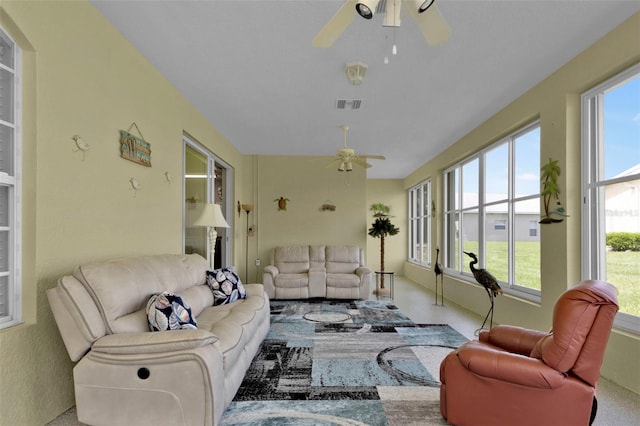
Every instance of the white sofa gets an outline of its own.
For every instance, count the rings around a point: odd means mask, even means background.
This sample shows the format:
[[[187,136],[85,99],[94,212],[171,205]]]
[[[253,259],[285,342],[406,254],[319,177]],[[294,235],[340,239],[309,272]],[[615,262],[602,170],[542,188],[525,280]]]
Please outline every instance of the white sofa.
[[[371,269],[364,265],[364,252],[360,247],[353,246],[301,245],[299,246],[283,246],[274,248],[271,253],[270,265],[264,267],[263,284],[266,292],[271,299],[297,299],[318,298],[341,299],[368,299],[371,279]]]
[[[213,306],[213,294],[206,282],[207,261],[198,255],[158,255],[92,263],[79,266],[72,275],[60,278],[56,287],[47,291],[49,302],[71,360],[79,361],[73,370],[78,420],[84,424],[99,425],[216,425],[237,391],[251,362],[268,332],[270,321],[269,299],[260,283],[245,285],[248,297],[225,305]],[[146,312],[146,303],[151,295],[165,291],[177,294],[190,306],[197,321],[198,329],[150,332]]]

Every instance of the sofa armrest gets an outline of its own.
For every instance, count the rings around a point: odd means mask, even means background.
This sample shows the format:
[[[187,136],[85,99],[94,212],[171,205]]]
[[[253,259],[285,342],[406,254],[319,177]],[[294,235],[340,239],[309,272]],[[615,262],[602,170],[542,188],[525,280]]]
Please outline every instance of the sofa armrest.
[[[489,331],[481,333],[480,340],[504,349],[508,351],[528,356],[531,352],[536,344],[541,338],[546,337],[550,333],[527,329],[521,327],[506,325],[497,325]]]
[[[566,375],[548,366],[541,360],[500,350],[476,341],[467,343],[457,350],[458,359],[466,369],[478,375],[524,386],[545,389],[552,389],[560,387],[566,380]]]
[[[359,267],[355,270],[355,274],[361,277],[366,274],[371,274],[372,270],[368,267]]]
[[[275,278],[279,273],[279,272],[278,268],[274,265],[266,265],[263,271],[265,273],[263,274],[268,274],[273,278]]]
[[[122,333],[107,335],[97,340],[92,347],[92,352],[113,355],[152,354],[189,350],[214,344],[218,341],[218,337],[206,330],[174,330],[172,331],[149,332],[135,333]]]
[[[267,294],[271,299],[275,297],[275,279],[279,272],[278,268],[274,265],[266,265],[263,271],[263,280],[262,284],[264,285],[264,289]]]

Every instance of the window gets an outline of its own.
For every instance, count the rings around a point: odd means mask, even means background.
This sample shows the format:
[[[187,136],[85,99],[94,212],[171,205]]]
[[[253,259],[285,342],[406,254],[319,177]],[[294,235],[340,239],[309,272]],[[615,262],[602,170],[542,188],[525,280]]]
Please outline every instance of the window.
[[[219,204],[224,216],[229,224],[232,224],[230,205],[228,194],[231,188],[229,166],[214,156],[210,151],[184,136],[184,192],[185,196],[184,213],[185,222],[184,231],[184,252],[188,254],[197,253],[209,260],[210,252],[208,232],[207,227],[197,227],[192,224],[198,217],[206,203],[212,203]],[[231,249],[230,230],[226,228],[216,228],[217,234],[214,253],[214,264],[215,268],[225,265],[231,264],[230,258]]]
[[[409,190],[409,226],[410,230],[409,247],[409,261],[415,263],[426,266],[430,266],[430,256],[431,210],[430,206],[431,202],[431,181],[429,180],[415,186]]]
[[[20,227],[21,209],[20,199],[21,193],[21,162],[20,149],[21,139],[19,129],[20,117],[19,102],[21,95],[21,88],[19,84],[19,69],[21,54],[17,44],[0,28],[0,329],[21,323],[21,276],[20,272],[21,258],[21,231]]]
[[[537,122],[514,133],[446,170],[444,174],[445,213],[444,236],[444,265],[450,272],[470,276],[469,259],[463,252],[472,252],[479,256],[479,267],[485,268],[495,276],[504,290],[533,299],[540,298],[540,243],[537,230],[537,223],[540,217],[540,128]]]
[[[637,332],[640,331],[640,233],[640,63],[630,69],[594,88],[582,96],[582,140],[583,176],[582,270],[584,279],[598,279],[612,283],[618,288],[620,309],[616,319],[616,326]]]

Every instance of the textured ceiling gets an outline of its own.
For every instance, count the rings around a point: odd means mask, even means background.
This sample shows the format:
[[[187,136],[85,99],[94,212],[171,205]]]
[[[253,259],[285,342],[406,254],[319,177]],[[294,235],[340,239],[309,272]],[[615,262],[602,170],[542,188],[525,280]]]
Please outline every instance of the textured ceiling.
[[[493,0],[439,0],[438,5],[453,32],[448,43],[435,47],[427,45],[414,22],[404,13],[400,29],[382,28],[380,15],[368,21],[357,17],[330,49],[312,48],[311,40],[343,3],[331,0],[214,0],[192,1],[91,0],[107,18],[242,154],[331,156],[343,145],[342,124],[350,125],[347,142],[357,153],[385,155],[387,160],[371,160],[373,167],[367,170],[368,178],[403,178],[476,127],[640,9],[640,1],[590,0]],[[369,65],[363,84],[352,87],[345,77],[345,64],[359,60]],[[337,110],[336,99],[363,99],[359,110]],[[394,39],[398,50],[397,56],[390,55]]]

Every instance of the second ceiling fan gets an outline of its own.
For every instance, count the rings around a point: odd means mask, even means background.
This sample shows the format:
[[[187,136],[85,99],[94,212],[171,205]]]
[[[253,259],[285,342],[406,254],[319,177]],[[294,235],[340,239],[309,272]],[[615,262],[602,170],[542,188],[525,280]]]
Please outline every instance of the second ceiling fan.
[[[384,13],[383,26],[392,27],[400,27],[401,4],[404,4],[407,12],[415,21],[428,44],[437,45],[444,43],[450,38],[451,30],[448,24],[441,14],[434,0],[346,0],[345,2],[331,19],[314,38],[312,45],[319,48],[330,48],[357,15],[369,20],[377,13]]]
[[[345,172],[349,172],[353,170],[353,164],[366,168],[372,167],[372,165],[367,162],[366,159],[374,159],[385,160],[386,158],[381,155],[356,155],[355,150],[347,147],[346,134],[349,129],[349,125],[343,125],[339,127],[343,130],[344,136],[344,147],[337,150],[335,158],[326,165],[327,168],[338,165],[338,171]]]

